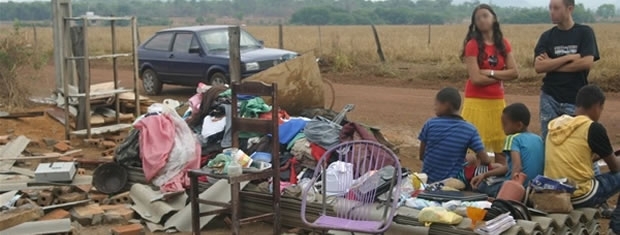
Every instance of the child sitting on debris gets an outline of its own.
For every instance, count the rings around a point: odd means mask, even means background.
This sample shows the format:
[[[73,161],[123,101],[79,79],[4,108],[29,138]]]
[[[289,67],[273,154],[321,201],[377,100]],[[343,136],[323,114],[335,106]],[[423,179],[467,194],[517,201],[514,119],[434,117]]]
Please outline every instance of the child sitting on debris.
[[[546,141],[545,150],[545,176],[556,179],[567,178],[577,184],[577,188],[571,197],[574,208],[591,207],[596,207],[620,192],[620,159],[614,153],[606,130],[598,121],[602,113],[605,100],[605,95],[599,87],[592,85],[588,85],[581,88],[577,94],[575,116],[563,115],[549,122],[549,130]],[[620,199],[612,214],[610,222],[610,227],[614,234],[620,234]],[[610,172],[598,175],[593,172],[592,163],[599,160],[601,157],[606,163]],[[597,156],[594,160],[592,152]]]
[[[527,106],[521,103],[514,103],[504,108],[501,119],[502,126],[504,131],[507,136],[503,150],[507,159],[507,166],[503,166],[506,173],[496,180],[491,180],[491,173],[482,174],[473,178],[471,183],[473,188],[477,188],[478,192],[485,193],[491,197],[495,197],[503,184],[503,181],[513,179],[520,173],[524,173],[527,177],[524,183],[524,188],[529,184],[530,180],[544,173],[544,145],[541,137],[528,131],[531,116]]]
[[[419,156],[423,164],[422,172],[428,175],[428,183],[438,182],[450,178],[457,178],[463,171],[463,167],[466,162],[466,155],[468,148],[476,152],[476,158],[480,160],[483,165],[488,165],[490,161],[475,127],[458,115],[461,105],[461,97],[457,89],[453,88],[445,88],[436,93],[435,110],[437,116],[427,121],[423,127],[419,135],[420,145]]]

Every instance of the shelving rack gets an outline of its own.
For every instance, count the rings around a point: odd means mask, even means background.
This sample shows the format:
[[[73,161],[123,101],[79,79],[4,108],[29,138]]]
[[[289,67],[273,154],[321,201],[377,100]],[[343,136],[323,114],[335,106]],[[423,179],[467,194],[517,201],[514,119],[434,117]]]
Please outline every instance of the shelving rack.
[[[119,94],[130,92],[135,93],[135,117],[140,116],[140,104],[138,90],[138,80],[139,76],[137,51],[138,47],[138,30],[136,17],[117,17],[89,16],[71,17],[71,0],[52,0],[54,18],[54,38],[56,70],[56,89],[60,91],[64,98],[65,138],[70,139],[71,135],[84,136],[89,139],[94,134],[101,134],[121,130],[131,126],[127,124],[121,124],[120,115],[120,105]],[[91,114],[91,96],[114,95],[114,105],[116,113],[116,124],[93,129],[90,122]],[[92,21],[110,21],[112,54],[90,56],[88,38],[89,26]],[[91,92],[90,60],[112,59],[114,90]],[[130,21],[131,30],[132,53],[117,53],[116,21],[118,21]],[[121,57],[132,57],[133,79],[133,89],[124,89],[119,87],[118,68],[117,59]],[[76,131],[71,131],[70,120],[70,98],[77,98],[79,102]],[[81,48],[75,48],[76,40],[71,38],[74,23],[81,23],[81,32],[77,40],[82,43]],[[72,71],[76,71],[73,64],[81,61],[82,65],[77,70],[77,75]],[[70,93],[70,85],[79,87],[77,93]],[[82,51],[81,55],[73,55],[79,53],[73,53],[76,49]]]

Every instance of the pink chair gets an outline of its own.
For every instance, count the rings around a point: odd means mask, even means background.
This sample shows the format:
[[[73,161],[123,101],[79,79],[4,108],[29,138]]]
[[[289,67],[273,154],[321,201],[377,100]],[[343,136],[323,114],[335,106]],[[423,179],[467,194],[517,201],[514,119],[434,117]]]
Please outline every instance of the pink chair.
[[[328,150],[319,161],[315,169],[314,175],[310,183],[305,185],[302,192],[301,219],[309,228],[322,231],[333,230],[374,234],[383,234],[389,227],[397,209],[400,196],[400,186],[402,175],[401,167],[398,158],[391,150],[377,142],[358,140],[340,144]],[[310,190],[315,190],[318,181],[321,188],[316,190],[316,194],[321,195],[319,202],[322,206],[322,210],[317,219],[311,222],[307,219],[306,210],[309,202],[308,197]],[[328,207],[332,207],[335,213],[328,213]]]

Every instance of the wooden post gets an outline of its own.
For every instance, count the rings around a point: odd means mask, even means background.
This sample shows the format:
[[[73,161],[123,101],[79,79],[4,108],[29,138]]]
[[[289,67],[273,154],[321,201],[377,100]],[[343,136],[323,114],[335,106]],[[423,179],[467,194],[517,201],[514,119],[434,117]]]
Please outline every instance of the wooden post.
[[[90,64],[88,47],[88,27],[89,21],[85,16],[82,20],[83,24],[83,31],[82,29],[83,37],[83,62],[84,60],[83,69],[83,77],[79,81],[80,89],[83,89],[83,93],[85,94],[85,109],[79,111],[80,114],[85,113],[81,116],[86,124],[86,131],[87,135],[86,136],[89,140],[91,137],[91,121],[90,123],[91,116],[90,111],[91,113],[90,94]]]
[[[115,22],[113,19],[110,23],[111,27],[111,38],[112,54],[115,55],[116,53],[116,31]],[[117,57],[113,57],[112,60],[113,69],[114,89],[117,90],[119,89],[118,73],[117,69]],[[120,105],[119,94],[115,92],[115,107],[116,115],[115,113],[116,123],[120,125]]]
[[[133,86],[134,86],[133,90],[135,99],[134,98],[135,105],[135,109],[134,114],[137,119],[141,115],[140,100],[138,90],[139,71],[138,68],[138,51],[139,35],[137,23],[137,18],[133,16],[131,20],[132,40],[133,63]]]
[[[373,31],[374,36],[377,48],[377,53],[379,56],[382,63],[386,62],[385,61],[385,57],[381,46],[380,40],[375,26],[374,23],[371,27]]]
[[[428,45],[432,44],[431,43],[431,24],[429,24],[428,27]]]
[[[279,32],[278,36],[279,40],[279,49],[283,49],[284,48],[283,45],[283,25],[281,24],[278,25]]]
[[[240,26],[232,26],[228,28],[229,42],[229,56],[230,60],[229,65],[230,80],[231,84],[240,83],[241,79],[240,43]]]
[[[321,25],[318,25],[318,29],[319,45],[318,44],[319,48],[319,57],[323,56],[322,55],[322,40]]]
[[[84,35],[85,26],[74,26],[70,28],[73,57],[85,57],[86,52],[84,51],[85,45],[84,47],[85,41]],[[85,60],[81,59],[77,59],[74,61],[77,68],[77,73],[78,87],[78,93],[85,93],[85,77],[87,72],[85,69]],[[75,128],[78,130],[84,129],[86,126],[86,121],[87,119],[85,115],[86,103],[86,97],[78,97],[79,102]],[[69,96],[71,93],[67,90],[66,96]],[[72,119],[68,119],[66,121],[68,122]]]
[[[38,52],[38,46],[37,31],[36,26],[33,22],[32,26],[33,30],[33,41],[35,52]]]

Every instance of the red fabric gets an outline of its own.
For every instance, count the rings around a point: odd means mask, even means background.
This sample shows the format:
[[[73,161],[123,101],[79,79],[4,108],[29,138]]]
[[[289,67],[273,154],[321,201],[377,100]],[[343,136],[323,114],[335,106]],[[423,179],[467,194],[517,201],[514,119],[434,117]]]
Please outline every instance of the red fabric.
[[[297,174],[295,169],[298,164],[298,162],[296,158],[294,157],[289,159],[290,165],[290,171],[289,182],[292,184],[297,184]]]
[[[322,147],[314,143],[310,143],[311,153],[315,160],[318,161],[319,161],[324,154],[325,154],[326,150]]]
[[[476,170],[478,166],[476,165],[468,165],[464,167],[464,176],[466,181],[469,182],[476,176],[475,173]],[[488,167],[488,171],[494,170],[491,164],[489,164]]]
[[[139,145],[140,143],[140,156],[142,160],[142,167],[147,181],[149,181],[158,174],[159,171],[166,165],[171,151],[174,145],[175,128],[171,120],[166,115],[154,115],[152,116],[146,117],[139,121],[135,126],[136,129],[140,130]]]
[[[504,90],[502,82],[499,81],[495,83],[485,86],[478,86],[473,84],[468,78],[465,89],[465,97],[472,98],[499,99],[504,98]],[[485,49],[486,55],[483,59],[482,63],[478,63],[481,70],[504,70],[506,65],[506,58],[499,53],[494,45],[485,45]],[[477,41],[473,39],[466,44],[465,51],[465,57],[473,57],[478,58],[479,53]],[[493,55],[497,57],[497,62],[496,66],[491,66],[489,63],[489,57]],[[505,38],[504,41],[507,54],[511,52],[511,45]]]
[[[340,140],[341,142],[345,142],[354,140],[354,137],[356,133],[359,135],[362,140],[372,141],[374,142],[378,142],[374,135],[370,134],[365,127],[357,123],[352,122],[348,122],[350,123],[345,124],[342,129],[340,133]]]

